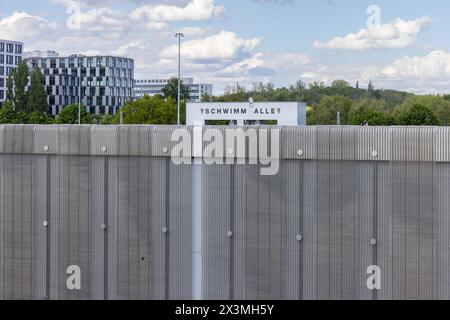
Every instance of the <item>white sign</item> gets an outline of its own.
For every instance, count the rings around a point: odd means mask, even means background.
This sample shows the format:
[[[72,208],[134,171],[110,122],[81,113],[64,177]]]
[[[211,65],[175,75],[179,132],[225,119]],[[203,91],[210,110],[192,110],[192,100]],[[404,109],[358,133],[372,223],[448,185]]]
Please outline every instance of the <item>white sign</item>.
[[[238,103],[187,103],[187,125],[194,125],[200,123],[204,124],[209,120],[224,120],[237,121],[238,124],[247,121],[277,121],[277,125],[282,126],[291,126],[306,125],[306,104],[295,102],[256,102]]]

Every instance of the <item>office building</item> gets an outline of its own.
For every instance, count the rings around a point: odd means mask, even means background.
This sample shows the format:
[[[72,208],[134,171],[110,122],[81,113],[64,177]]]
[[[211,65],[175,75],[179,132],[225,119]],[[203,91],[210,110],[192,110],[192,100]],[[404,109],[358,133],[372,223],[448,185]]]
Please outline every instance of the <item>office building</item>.
[[[35,56],[25,59],[30,69],[40,68],[45,77],[45,81],[48,97],[48,101],[52,115],[57,116],[64,107],[78,102],[80,97],[83,106],[85,106],[87,111],[93,114],[116,114],[119,109],[124,105],[126,101],[133,99],[134,60],[128,58],[108,56],[95,56],[73,55],[66,57],[60,57],[54,52],[47,52],[43,54],[35,54],[43,56]]]
[[[2,105],[6,98],[6,87],[7,79],[12,72],[12,71],[19,63],[22,59],[23,47],[23,43],[15,41],[3,40],[0,39],[0,105]]]
[[[153,96],[158,94],[163,95],[163,89],[171,79],[166,79],[145,79],[135,80],[134,89],[135,98],[137,99],[141,98],[145,95]],[[182,83],[189,88],[190,96],[190,102],[201,102],[205,94],[206,95],[212,95],[213,89],[213,84],[200,84],[194,83],[193,78],[183,78]]]

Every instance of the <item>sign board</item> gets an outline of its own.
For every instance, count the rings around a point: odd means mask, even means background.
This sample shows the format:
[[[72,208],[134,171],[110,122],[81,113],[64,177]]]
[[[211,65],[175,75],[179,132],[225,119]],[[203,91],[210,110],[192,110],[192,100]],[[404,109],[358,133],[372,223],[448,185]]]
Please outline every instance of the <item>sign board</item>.
[[[277,121],[277,125],[282,126],[291,126],[306,125],[306,109],[307,107],[305,103],[291,102],[248,102],[240,103],[229,102],[225,103],[187,103],[187,125],[195,125],[200,123],[204,125],[207,120],[222,120],[237,121],[238,124],[244,124],[244,121]]]

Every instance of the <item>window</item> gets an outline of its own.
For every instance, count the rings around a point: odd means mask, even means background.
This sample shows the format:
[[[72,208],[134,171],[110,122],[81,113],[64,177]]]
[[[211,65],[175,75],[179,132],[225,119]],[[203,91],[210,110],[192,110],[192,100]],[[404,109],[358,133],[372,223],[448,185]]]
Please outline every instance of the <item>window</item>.
[[[0,78],[0,89],[4,87],[5,86],[4,79],[5,78]]]
[[[6,70],[6,76],[10,76],[12,74],[13,68],[11,67],[7,67]]]
[[[5,47],[5,43],[1,42],[0,43],[0,52],[4,52]]]
[[[3,91],[0,87],[0,100],[3,100],[5,98],[4,95],[4,89]]]
[[[22,58],[20,56],[16,56],[15,59],[15,65],[19,65],[20,61],[21,63]]]
[[[57,60],[53,59],[51,60],[50,61],[50,68],[57,68],[56,65],[56,61]]]
[[[4,64],[4,55],[2,54],[0,54],[0,64]]]
[[[50,80],[49,84],[52,86],[54,86],[56,82],[55,81],[55,77],[50,77],[50,79],[48,80]]]
[[[13,53],[14,49],[14,48],[13,44],[9,44],[8,42],[7,47],[7,52],[9,53]]]
[[[13,56],[9,55],[7,55],[6,58],[6,64],[13,65]]]
[[[22,45],[18,44],[16,44],[15,49],[15,53],[17,54],[21,54],[22,52]]]

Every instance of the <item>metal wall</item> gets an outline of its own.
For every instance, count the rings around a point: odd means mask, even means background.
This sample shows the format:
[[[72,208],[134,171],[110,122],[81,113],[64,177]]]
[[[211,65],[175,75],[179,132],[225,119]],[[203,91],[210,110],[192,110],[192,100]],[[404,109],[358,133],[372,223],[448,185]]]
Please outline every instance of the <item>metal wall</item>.
[[[203,299],[450,299],[450,164],[450,128],[285,127],[281,129],[281,165],[276,176],[261,176],[259,165],[204,165],[202,169],[202,209]],[[0,125],[0,299],[190,299],[192,292],[192,165],[173,165],[170,156],[172,127],[132,126],[40,126]],[[366,287],[369,265],[379,265],[382,273],[382,290],[372,291]],[[80,266],[82,273],[81,290],[68,290],[66,268],[71,265]]]

